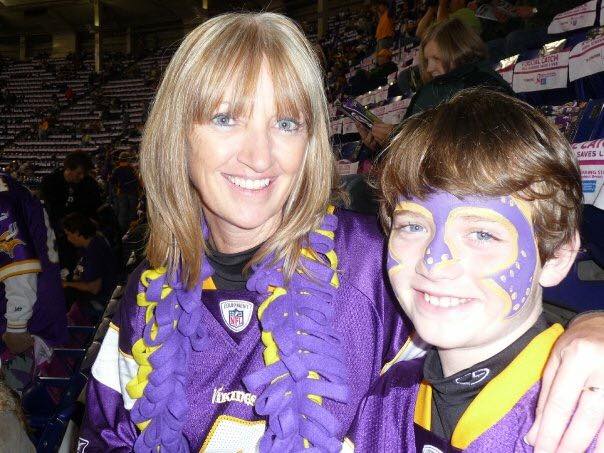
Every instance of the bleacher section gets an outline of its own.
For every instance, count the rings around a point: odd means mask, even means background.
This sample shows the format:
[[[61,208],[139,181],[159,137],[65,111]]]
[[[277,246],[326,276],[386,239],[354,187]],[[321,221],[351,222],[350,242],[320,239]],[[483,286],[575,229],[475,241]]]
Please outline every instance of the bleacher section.
[[[155,94],[155,83],[160,74],[159,69],[165,68],[172,54],[165,49],[138,62],[126,59],[122,61],[123,66],[137,65],[137,76],[128,78],[114,78],[101,85],[92,75],[93,61],[85,60],[82,64],[82,69],[73,70],[73,63],[60,60],[35,60],[25,63],[13,63],[0,73],[0,84],[5,82],[7,93],[16,96],[16,103],[5,113],[0,113],[0,167],[11,165],[18,167],[25,162],[32,164],[34,174],[23,181],[34,190],[43,177],[57,168],[68,153],[78,149],[94,155],[111,145],[117,150],[137,149],[141,134],[131,134],[132,129],[142,129],[150,102]],[[49,134],[41,134],[37,127],[46,118],[50,121]],[[67,100],[65,93],[68,87],[73,91],[73,101]],[[65,71],[66,66],[72,71]]]

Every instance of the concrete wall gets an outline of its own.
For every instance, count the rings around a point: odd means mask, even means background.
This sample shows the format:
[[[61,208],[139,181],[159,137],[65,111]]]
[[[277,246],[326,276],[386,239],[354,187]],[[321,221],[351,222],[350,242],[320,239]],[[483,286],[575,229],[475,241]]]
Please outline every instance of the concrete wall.
[[[54,33],[52,36],[52,46],[51,57],[64,57],[70,53],[75,53],[77,48],[77,44],[76,33],[72,32],[62,32],[58,33]]]

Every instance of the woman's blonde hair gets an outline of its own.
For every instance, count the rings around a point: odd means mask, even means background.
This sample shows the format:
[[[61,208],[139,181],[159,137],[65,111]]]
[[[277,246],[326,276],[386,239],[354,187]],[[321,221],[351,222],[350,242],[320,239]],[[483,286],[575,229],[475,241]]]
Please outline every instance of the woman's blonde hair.
[[[191,288],[199,277],[202,255],[207,249],[202,233],[203,218],[200,198],[189,178],[187,159],[190,150],[189,137],[193,124],[209,121],[222,102],[228,102],[236,116],[250,114],[253,105],[258,77],[262,63],[266,60],[273,82],[278,115],[303,119],[307,127],[309,139],[302,167],[283,209],[282,224],[257,253],[252,262],[257,262],[272,253],[276,259],[285,258],[285,275],[291,275],[299,258],[300,250],[308,233],[318,226],[336,184],[335,164],[328,138],[328,115],[321,68],[312,46],[295,23],[284,16],[272,13],[231,13],[212,18],[195,29],[184,39],[168,66],[154,101],[143,135],[140,157],[140,168],[146,191],[150,231],[146,255],[152,267],[166,266],[172,276],[179,268],[181,281]]]
[[[445,71],[448,72],[463,65],[485,59],[488,55],[488,51],[485,43],[477,33],[457,18],[452,18],[434,24],[428,29],[422,40],[420,45],[419,64],[422,80],[426,83],[432,79],[431,75],[426,71],[427,67],[427,61],[424,54],[424,49],[429,42],[434,42],[441,53],[441,58]]]

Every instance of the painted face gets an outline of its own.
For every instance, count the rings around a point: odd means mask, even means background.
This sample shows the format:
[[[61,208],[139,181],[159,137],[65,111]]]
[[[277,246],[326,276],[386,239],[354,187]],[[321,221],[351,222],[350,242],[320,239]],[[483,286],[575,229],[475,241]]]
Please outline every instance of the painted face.
[[[236,118],[231,112],[228,103],[221,104],[211,120],[206,123],[194,125],[189,137],[190,149],[188,158],[190,178],[200,195],[207,222],[211,229],[217,228],[239,234],[245,230],[255,232],[259,243],[266,239],[280,224],[283,208],[290,193],[297,175],[301,170],[309,138],[306,125],[300,119],[277,116],[274,98],[274,88],[267,65],[262,64],[253,106],[248,117]]]
[[[531,205],[511,196],[496,198],[466,197],[462,200],[444,191],[437,191],[424,200],[400,200],[392,219],[387,266],[390,279],[399,301],[423,338],[430,343],[449,347],[479,344],[490,338],[497,338],[523,320],[519,313],[526,312],[537,303],[539,294],[535,287],[536,273],[539,269],[538,254],[531,219]]]

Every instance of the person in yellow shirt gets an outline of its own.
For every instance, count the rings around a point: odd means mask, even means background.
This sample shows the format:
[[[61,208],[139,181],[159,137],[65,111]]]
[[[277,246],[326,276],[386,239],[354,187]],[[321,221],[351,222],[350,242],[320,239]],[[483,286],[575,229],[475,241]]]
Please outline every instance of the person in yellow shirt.
[[[377,5],[377,9],[379,18],[375,36],[377,43],[377,52],[383,49],[388,49],[392,47],[394,36],[394,24],[389,12],[388,2],[384,1],[380,1]]]

